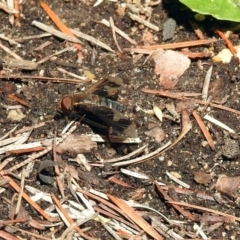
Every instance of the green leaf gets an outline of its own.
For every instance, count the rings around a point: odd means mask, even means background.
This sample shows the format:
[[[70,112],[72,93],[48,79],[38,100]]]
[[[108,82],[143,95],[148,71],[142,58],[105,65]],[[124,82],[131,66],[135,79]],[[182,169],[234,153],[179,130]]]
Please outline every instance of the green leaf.
[[[240,0],[180,0],[180,2],[181,2],[187,6],[192,10],[202,14],[209,15],[211,15],[218,19],[224,20],[228,20],[238,22],[240,22]]]

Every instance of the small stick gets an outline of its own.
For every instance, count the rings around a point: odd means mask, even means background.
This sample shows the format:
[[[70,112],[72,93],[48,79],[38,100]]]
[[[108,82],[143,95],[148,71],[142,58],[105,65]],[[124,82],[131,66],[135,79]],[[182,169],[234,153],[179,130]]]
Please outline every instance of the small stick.
[[[163,240],[163,239],[154,228],[139,215],[137,211],[136,211],[131,207],[123,200],[112,195],[108,194],[108,198],[123,211],[124,211],[124,216],[127,216],[133,221],[142,229],[148,234],[152,237],[157,240]]]
[[[20,189],[17,202],[15,212],[15,216],[18,214],[20,209],[21,205],[22,196],[24,188],[24,184],[26,173],[26,171],[24,167],[23,170],[21,174],[21,182]]]
[[[35,125],[29,127],[25,127],[21,129],[16,131],[15,134],[16,135],[20,134],[24,132],[30,131],[30,130],[39,128],[44,126],[47,124],[45,122],[41,122],[37,124],[33,124]]]
[[[237,50],[236,52],[236,50],[233,46],[231,42],[224,34],[224,33],[218,30],[216,30],[216,32],[225,42],[227,46],[233,55],[236,57]]]
[[[16,96],[17,95],[9,94],[8,93],[7,97],[12,100],[16,101],[24,106],[28,107],[29,108],[30,108],[30,104]]]
[[[180,207],[174,204],[171,205],[181,214],[185,217],[186,217],[191,220],[195,220],[195,216],[193,215],[188,211],[186,211]],[[156,186],[158,191],[159,191],[166,201],[171,202],[172,202],[172,200],[159,185],[155,180],[154,184],[155,182],[155,186]]]
[[[56,164],[54,167],[56,175],[56,180],[58,187],[59,190],[62,197],[63,198],[65,198],[65,196],[63,184],[62,180],[63,180],[60,173],[60,169],[58,164]],[[53,160],[55,163],[58,163],[56,151],[56,140],[57,130],[56,130],[54,135],[52,151],[53,153]]]
[[[19,28],[20,26],[20,9],[21,5],[20,4],[20,0],[14,0],[14,9],[19,12],[14,14],[15,18],[15,23]]]
[[[49,17],[61,31],[62,32],[68,36],[71,36],[74,40],[74,38],[79,41],[73,45],[77,48],[77,49],[81,51],[82,49],[81,43],[75,36],[71,31],[62,21],[55,13],[46,3],[41,0],[40,0],[40,4],[43,9],[47,14]]]
[[[226,125],[212,117],[208,115],[205,115],[204,118],[205,119],[224,129],[230,132],[231,133],[235,133],[235,131]]]
[[[181,99],[185,96],[184,95],[180,96],[181,93],[173,93],[167,92],[160,90],[156,90],[144,89],[141,91],[148,93],[154,94],[166,97],[169,97],[174,99],[178,99],[183,100]],[[226,107],[226,106],[219,105],[217,104],[209,103],[210,106],[227,111],[232,112],[236,114],[240,115],[240,111]],[[192,99],[193,101],[194,102],[198,104],[205,105],[207,104],[207,102],[202,100]],[[185,98],[188,99],[190,98]]]
[[[160,31],[160,28],[157,26],[151,23],[146,20],[145,20],[138,16],[134,14],[130,13],[129,14],[131,19],[136,21],[146,26],[151,29],[156,31]]]
[[[37,148],[38,150],[43,148],[42,147],[42,146],[40,142],[31,142],[33,143],[19,144],[13,144],[0,148],[0,154],[2,154],[8,152],[16,152],[14,151],[19,152],[21,149],[21,152],[25,152],[30,150],[29,149]]]
[[[37,203],[35,203],[23,190],[22,194],[23,198],[34,208],[46,219],[49,221],[51,221],[51,217],[46,213],[44,211]],[[20,188],[14,180],[7,176],[4,176],[2,177],[10,181],[9,182],[8,184],[18,192],[20,192]]]
[[[60,71],[60,72],[68,75],[81,80],[83,81],[87,81],[87,78],[84,76],[80,76],[78,75],[65,70],[65,69],[58,67],[57,70]]]
[[[131,43],[131,44],[136,45],[137,45],[136,41],[132,39],[125,33],[121,30],[115,26],[114,25],[114,29],[116,33],[117,33]],[[109,21],[105,20],[107,19],[102,19],[101,22],[103,24],[106,26],[110,27],[110,25]]]
[[[194,31],[198,38],[202,40],[205,39],[203,33],[199,27],[198,24],[197,24],[194,22],[190,21],[190,23]]]
[[[0,103],[1,106],[8,111],[9,110],[20,109],[25,108],[21,105],[7,105],[3,103]]]
[[[202,96],[203,100],[207,101],[206,100],[208,96],[209,85],[210,83],[212,73],[213,67],[211,66],[207,72],[207,74],[206,74],[203,86],[202,92]]]
[[[140,143],[141,141],[142,140],[138,137],[134,138],[131,138],[123,136],[110,135],[106,136],[95,134],[88,134],[86,135],[90,137],[92,141],[97,142],[108,142],[110,141],[112,143]]]
[[[139,163],[147,160],[155,156],[156,155],[160,155],[158,154],[162,152],[163,151],[165,150],[163,149],[168,149],[171,144],[170,140],[169,142],[164,145],[163,146],[148,154],[134,159],[123,162],[114,163],[112,166],[116,167],[120,167],[128,165],[133,164]]]
[[[40,152],[31,154],[27,159],[16,165],[2,172],[11,172],[16,170],[22,167],[30,162],[31,162],[36,159],[44,155],[50,151],[52,150],[52,145],[48,147],[47,148]],[[58,145],[68,137],[77,127],[74,124],[74,126],[70,128],[70,129],[67,133],[62,136],[62,138],[56,141],[56,146]]]
[[[187,42],[173,43],[168,44],[154,45],[148,46],[142,45],[138,46],[138,48],[151,50],[162,49],[170,49],[183,48],[195,46],[210,44],[219,41],[215,39],[206,39],[204,40],[186,41]]]
[[[15,131],[18,126],[18,123],[16,126],[3,136],[0,138],[0,141],[8,137],[11,133]]]
[[[46,42],[42,44],[33,50],[36,51],[42,51],[43,49],[53,43],[50,41],[46,41]]]
[[[127,159],[128,159],[133,156],[142,152],[148,145],[145,145],[136,150],[124,156],[116,158],[108,159],[104,160],[104,162],[108,163],[112,163],[120,161]]]
[[[8,13],[9,14],[14,14],[18,13],[17,10],[16,11],[13,7],[12,9],[11,7],[6,5],[5,3],[1,2],[0,3],[0,9],[1,9]]]
[[[104,199],[98,196],[97,196],[94,194],[87,191],[82,190],[79,186],[77,189],[77,191],[93,199],[98,201],[114,210],[115,212],[116,210],[117,214],[119,214],[126,217],[129,222],[131,222],[131,226],[130,223],[125,222],[125,224],[139,231],[140,230],[138,226],[129,218],[127,217],[129,216],[125,216],[124,212],[119,208],[117,207],[113,204],[107,200]]]
[[[46,240],[50,240],[50,238],[47,238],[42,236],[38,234],[33,233],[32,231],[28,231],[15,227],[16,231],[20,231],[22,233],[26,236],[28,235],[32,236],[36,239]],[[16,239],[12,239],[10,238],[8,239],[14,240]],[[18,237],[17,240],[19,239]]]
[[[60,82],[75,84],[79,84],[83,83],[81,80],[77,79],[59,78],[44,77],[38,76],[22,75],[15,75],[11,76],[11,75],[8,76],[4,75],[0,75],[0,79],[22,79],[26,78],[37,81],[37,80],[42,81],[46,81],[46,80],[54,82]],[[83,82],[85,83],[86,81]],[[24,81],[23,79],[22,81]],[[89,81],[91,81],[90,79]]]
[[[7,0],[7,3],[8,7],[12,8],[13,10],[14,8],[14,0]],[[9,14],[9,21],[12,26],[14,23],[14,15],[13,14]]]
[[[74,37],[70,36],[67,34],[57,30],[44,24],[37,21],[33,21],[32,24],[33,25],[47,32],[60,38],[71,42],[80,44],[81,42],[81,41]]]
[[[166,175],[172,180],[174,181],[178,184],[185,188],[189,189],[190,187],[191,186],[187,184],[173,176],[172,174],[167,171],[166,170]]]
[[[111,16],[110,18],[110,22],[109,20],[112,31],[113,38],[118,50],[118,51],[122,53],[122,50],[119,45],[116,38],[115,28],[113,27],[115,27],[114,22]]]
[[[107,50],[111,52],[115,52],[114,50],[109,47],[109,46],[104,43],[93,37],[83,33],[77,30],[73,29],[70,30],[78,37],[86,40],[92,43],[101,47],[102,48]]]
[[[67,47],[63,49],[58,51],[53,54],[48,56],[37,62],[37,64],[41,64],[47,61],[53,57],[54,56],[59,55],[65,52],[69,51],[73,51],[73,48],[71,47]]]
[[[184,206],[188,208],[191,208],[207,212],[220,215],[221,216],[223,216],[227,218],[228,219],[235,220],[239,222],[240,222],[240,218],[229,214],[223,213],[225,212],[220,212],[213,209],[203,207],[199,206],[186,203],[182,202],[170,201],[168,202],[175,205]]]
[[[199,58],[208,57],[212,57],[212,53],[210,52],[194,52],[184,51],[180,51],[178,52],[190,58],[194,58],[192,59]],[[150,55],[154,53],[155,50],[151,50],[138,48],[124,48],[123,50],[127,52],[135,53],[146,54]]]
[[[208,142],[208,143],[211,148],[211,149],[215,149],[214,141],[213,140],[207,128],[202,120],[200,116],[195,109],[192,113],[193,113],[193,115],[197,122],[205,137]]]
[[[11,234],[5,231],[1,230],[0,231],[0,237],[1,235],[2,239],[6,239],[17,240],[20,238],[14,236],[14,235]]]
[[[7,47],[5,46],[0,42],[0,46],[4,51],[12,56],[16,59],[21,60],[23,60],[20,56],[15,53]]]
[[[21,42],[27,40],[28,41],[29,40],[42,38],[52,36],[52,34],[50,33],[42,33],[44,34],[29,36],[23,37],[15,39],[13,40]]]
[[[23,137],[21,136],[15,136],[13,137],[8,138],[4,140],[1,140],[0,143],[0,147],[11,144],[12,143],[17,141]]]
[[[1,161],[0,168],[0,173],[4,167],[5,169],[5,167],[7,164],[15,159],[15,157],[11,157],[6,159],[2,162]]]
[[[9,41],[7,42],[11,45],[17,45],[19,48],[21,46],[17,41],[12,39],[5,36],[5,34],[0,34],[0,38],[4,40]]]
[[[70,224],[74,224],[74,222],[72,218],[70,218],[70,217],[66,211],[62,206],[61,204],[55,195],[52,192],[51,196],[52,195],[53,202],[55,202],[55,203],[64,216]],[[83,237],[90,240],[97,240],[94,238],[90,237],[83,232],[78,226],[75,226],[75,230]]]

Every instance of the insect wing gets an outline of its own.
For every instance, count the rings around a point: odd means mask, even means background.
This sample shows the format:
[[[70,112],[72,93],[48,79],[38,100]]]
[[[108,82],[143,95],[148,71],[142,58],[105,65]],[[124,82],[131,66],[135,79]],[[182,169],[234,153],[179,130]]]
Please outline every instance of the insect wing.
[[[98,82],[89,88],[86,92],[89,93],[101,96],[101,97],[105,97],[110,98],[116,100],[119,92],[119,88],[122,84],[122,79],[118,77],[110,77],[107,79],[105,79]]]
[[[131,121],[124,116],[118,111],[104,106],[98,106],[90,105],[85,109],[95,115],[98,118],[107,125],[107,126],[112,128],[114,133],[116,134],[123,133],[125,136],[134,138],[137,137],[137,132],[134,125],[133,125]]]

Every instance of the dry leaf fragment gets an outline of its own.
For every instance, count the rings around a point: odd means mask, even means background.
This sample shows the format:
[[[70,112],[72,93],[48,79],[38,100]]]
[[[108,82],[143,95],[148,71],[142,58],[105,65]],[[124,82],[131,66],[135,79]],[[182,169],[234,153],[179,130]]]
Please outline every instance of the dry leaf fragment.
[[[118,5],[118,7],[116,11],[116,12],[120,17],[124,17],[124,16],[126,12],[126,6],[122,5]]]
[[[110,181],[124,187],[133,188],[134,188],[134,187],[128,184],[122,180],[116,177],[116,176],[112,176],[108,178],[108,181]]]
[[[160,121],[161,122],[162,122],[162,118],[163,114],[161,109],[156,105],[153,106],[153,111],[156,116]]]
[[[144,188],[140,188],[142,189],[137,189],[130,193],[129,196],[131,199],[132,200],[138,201],[142,200],[143,197],[145,192],[146,192],[146,189]]]
[[[22,109],[17,109],[15,110],[10,110],[8,113],[8,114],[7,118],[13,121],[20,121],[24,118],[26,117],[21,110]]]
[[[163,88],[167,89],[171,89],[178,83],[179,79],[181,76],[185,71],[185,70],[189,68],[190,62],[189,58],[178,52],[177,52],[170,50],[165,50],[167,51],[161,50],[157,50],[152,56],[155,62],[155,73],[160,75],[160,84]]]
[[[76,162],[80,165],[84,165],[87,171],[91,171],[91,166],[86,158],[83,154],[78,154],[76,158],[73,160]]]
[[[194,172],[194,180],[198,183],[202,184],[206,184],[210,182],[212,179],[212,178],[211,174],[203,173],[205,172],[197,171],[199,172]]]
[[[64,166],[65,164],[64,168],[64,172],[65,172],[69,173],[71,177],[77,180],[79,180],[78,173],[77,169],[73,166],[65,163]]]
[[[146,31],[145,33],[144,31],[142,38],[142,42],[146,45],[150,45],[154,43],[154,36],[150,31]]]
[[[92,149],[97,148],[97,144],[91,140],[92,139],[88,136],[83,135],[71,134],[63,143],[59,144],[56,148],[56,150],[58,153],[62,153],[67,151],[71,153],[72,154],[77,154],[90,152]]]
[[[232,199],[235,199],[237,197],[236,194],[240,184],[240,176],[233,177],[221,176],[220,176],[217,181],[215,185],[216,190],[222,194],[227,196]]]
[[[150,137],[154,137],[156,142],[160,143],[161,142],[165,139],[166,135],[165,131],[160,127],[158,126],[156,127],[155,127],[151,129],[150,130],[145,132],[146,135]]]

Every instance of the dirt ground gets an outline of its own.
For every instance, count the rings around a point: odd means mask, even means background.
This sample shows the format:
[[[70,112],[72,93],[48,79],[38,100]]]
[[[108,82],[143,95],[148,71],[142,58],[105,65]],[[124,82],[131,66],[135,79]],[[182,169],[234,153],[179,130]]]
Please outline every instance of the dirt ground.
[[[134,200],[140,204],[153,208],[169,219],[179,221],[171,224],[150,209],[137,208],[139,214],[151,225],[155,218],[184,239],[240,239],[238,187],[239,178],[239,112],[232,112],[216,108],[210,105],[190,104],[184,111],[189,116],[192,126],[186,135],[174,146],[162,154],[138,164],[129,164],[123,168],[148,176],[148,180],[121,173],[121,167],[115,167],[110,163],[105,163],[102,159],[109,159],[126,155],[147,144],[145,151],[135,154],[133,158],[148,154],[170,141],[174,142],[182,132],[181,110],[177,118],[169,111],[165,104],[172,105],[175,110],[179,103],[187,104],[188,100],[184,97],[176,99],[144,93],[143,89],[160,90],[159,77],[154,71],[155,63],[147,54],[141,56],[137,53],[119,52],[114,41],[112,30],[100,22],[112,18],[115,25],[140,45],[151,45],[165,43],[174,43],[198,40],[193,28],[193,23],[198,24],[202,31],[205,39],[220,38],[215,34],[214,29],[229,30],[235,25],[229,22],[218,21],[208,16],[203,22],[195,22],[193,13],[175,1],[164,1],[147,8],[152,10],[150,22],[159,27],[159,31],[151,30],[130,18],[128,9],[121,15],[119,10],[124,1],[105,1],[93,8],[95,1],[62,1],[52,0],[47,3],[69,28],[77,29],[103,42],[116,52],[111,52],[81,38],[83,59],[77,52],[67,51],[41,64],[35,70],[23,69],[6,63],[6,57],[10,55],[0,47],[2,65],[1,80],[0,137],[17,127],[8,137],[17,137],[17,131],[43,123],[42,127],[34,128],[26,143],[41,142],[44,149],[57,134],[58,138],[70,119],[61,115],[58,110],[58,104],[62,96],[84,92],[97,81],[118,76],[124,81],[119,90],[118,101],[127,106],[126,117],[131,120],[136,127],[141,143],[98,143],[95,148],[83,154],[92,166],[91,171],[87,171],[85,167],[71,160],[77,158],[77,153],[67,148],[58,154],[58,158],[74,169],[78,175],[77,183],[87,192],[90,188],[127,200]],[[32,25],[32,21],[38,21],[49,26],[55,26],[40,6],[38,1],[25,1],[22,5],[22,13],[20,19],[20,26],[10,24],[7,13],[1,10],[0,19],[1,33],[22,45],[11,44],[5,40],[0,41],[23,59],[37,62],[71,44],[57,37],[51,36],[27,40],[21,38],[43,34],[42,30]],[[232,58],[230,63],[215,63],[211,57],[191,59],[190,65],[171,92],[182,92],[201,93],[204,80],[209,67],[213,66],[210,88],[211,103],[216,103],[240,111],[239,98],[239,59]],[[0,201],[1,223],[0,236],[4,239],[15,239],[6,237],[5,233],[27,239],[53,239],[53,234],[58,240],[67,228],[65,224],[48,227],[53,224],[45,219],[23,198],[21,205],[28,217],[13,214],[18,197],[11,184],[3,182]],[[25,183],[45,193],[57,195],[58,200],[62,197],[56,182],[54,166],[47,162],[47,168],[40,165],[44,160],[53,161],[54,157],[53,150],[34,160],[35,163]],[[207,114],[230,127],[236,133],[232,133],[204,120],[214,141],[215,149],[211,149],[192,114],[194,108],[202,118]],[[98,239],[116,239],[104,226],[102,222],[91,219],[80,226],[88,236]],[[1,163],[11,157],[15,158],[5,166],[1,166],[1,170],[7,170],[28,158],[30,153],[19,153],[12,151],[1,152]],[[168,203],[169,199],[211,209],[229,215],[225,216],[204,210],[181,206],[189,215],[184,215]],[[191,52],[202,52],[209,48],[216,56],[225,46],[224,41],[220,40],[215,43],[189,48]],[[172,17],[177,22],[172,38],[163,41],[163,22]],[[74,132],[74,136],[94,133],[89,124],[77,122],[77,128]],[[71,83],[70,79],[77,79],[57,70],[62,68],[76,75],[94,79],[83,83]],[[118,231],[119,239],[154,239],[145,231],[135,238],[130,234],[124,237],[124,231]],[[29,103],[29,107],[24,106],[19,109],[11,110],[7,107],[21,104],[9,98],[10,93]],[[158,105],[166,116],[161,123],[156,116],[146,112]],[[17,176],[24,168],[19,168],[11,173],[1,172],[10,177],[20,186],[22,181]],[[70,200],[77,202],[65,179],[65,204]],[[135,47],[117,34],[117,41],[121,49]],[[188,190],[167,176],[167,172],[171,173],[180,180],[189,185]],[[237,30],[229,37],[235,46],[239,44],[239,36]],[[144,43],[142,38],[146,32],[152,33],[151,44]],[[153,182],[158,181],[167,185],[163,188],[164,197]],[[42,209],[47,209],[51,204],[42,199],[37,202]],[[214,188],[221,175],[228,177],[227,187],[221,182]],[[160,130],[165,133],[161,142],[152,137]],[[165,239],[179,239],[172,236],[166,231],[158,233]],[[18,119],[9,117],[11,111],[26,115]],[[71,144],[83,145],[83,140],[72,139]],[[46,226],[41,228],[30,222],[30,218]],[[41,50],[35,49],[47,41],[52,42]],[[100,205],[99,201],[95,200],[94,207],[109,211]],[[132,6],[140,10],[140,3],[133,2]],[[20,231],[19,228],[37,235],[35,236]],[[147,12],[142,9],[141,16],[147,16]],[[35,195],[24,188],[29,196]],[[64,82],[57,81],[62,78],[69,79]],[[112,218],[101,212],[102,217]],[[123,181],[119,183],[110,177]],[[61,239],[75,239],[69,236]],[[145,133],[153,129],[149,136]],[[192,98],[202,100],[201,96]],[[132,187],[123,186],[124,182]],[[41,79],[29,76],[41,76]],[[196,228],[197,224],[203,232]],[[12,221],[18,219],[17,224]],[[40,177],[43,175],[51,178]]]

